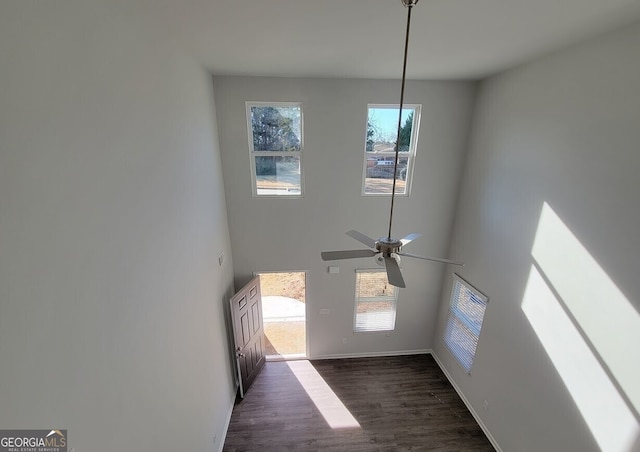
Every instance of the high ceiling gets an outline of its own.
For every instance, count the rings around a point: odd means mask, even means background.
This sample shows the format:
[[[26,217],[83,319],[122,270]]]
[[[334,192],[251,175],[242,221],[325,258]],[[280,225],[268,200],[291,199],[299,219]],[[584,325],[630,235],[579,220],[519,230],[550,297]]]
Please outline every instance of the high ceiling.
[[[131,0],[122,3],[153,27],[170,36],[180,46],[185,48],[215,74],[278,76],[378,78],[399,78],[406,16],[406,10],[399,0]],[[415,79],[478,79],[579,41],[623,26],[640,19],[640,0],[421,0],[413,11],[408,77]]]

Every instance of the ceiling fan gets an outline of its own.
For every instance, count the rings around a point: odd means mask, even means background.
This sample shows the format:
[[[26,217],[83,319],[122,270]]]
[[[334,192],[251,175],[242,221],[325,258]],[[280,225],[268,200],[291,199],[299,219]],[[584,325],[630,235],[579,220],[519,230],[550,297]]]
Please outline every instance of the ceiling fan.
[[[414,232],[401,239],[393,238],[392,233],[392,225],[399,155],[399,146],[400,138],[406,76],[406,69],[412,7],[417,4],[419,0],[400,0],[408,10],[405,40],[402,79],[397,132],[396,137],[392,192],[388,234],[375,240],[362,233],[355,230],[350,230],[345,234],[367,246],[371,249],[346,250],[338,251],[327,251],[320,253],[323,261],[370,257],[376,257],[376,262],[386,267],[387,277],[390,284],[402,288],[406,287],[399,265],[400,256],[415,258],[455,265],[463,265],[462,263],[447,259],[430,257],[401,252],[401,248],[422,235]]]

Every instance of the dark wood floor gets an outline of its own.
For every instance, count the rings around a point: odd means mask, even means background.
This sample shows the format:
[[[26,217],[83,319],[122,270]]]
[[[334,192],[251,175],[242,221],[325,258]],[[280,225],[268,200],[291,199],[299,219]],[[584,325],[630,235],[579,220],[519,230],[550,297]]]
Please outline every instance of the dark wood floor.
[[[325,360],[299,363],[294,371],[286,362],[268,362],[243,400],[235,403],[223,450],[228,452],[277,451],[495,451],[490,443],[438,366],[430,355]],[[325,418],[312,399],[325,391],[322,400],[330,401],[336,398],[327,393],[327,384],[360,425],[347,428],[332,428],[329,424],[331,416]],[[300,368],[308,375],[303,378],[307,391],[294,372],[301,374]]]

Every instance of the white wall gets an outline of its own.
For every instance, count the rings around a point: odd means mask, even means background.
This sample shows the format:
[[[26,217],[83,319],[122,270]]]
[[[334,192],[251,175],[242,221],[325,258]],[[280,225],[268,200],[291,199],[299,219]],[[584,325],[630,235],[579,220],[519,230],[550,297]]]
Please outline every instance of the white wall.
[[[443,294],[436,339],[436,353],[504,451],[640,450],[638,403],[640,353],[638,349],[640,325],[640,241],[637,236],[640,224],[640,176],[640,24],[488,79],[481,85],[452,244],[452,255],[467,262],[461,274],[490,297],[472,374],[466,376],[440,341],[446,320],[450,282],[448,277]],[[482,407],[483,399],[490,403],[487,412]]]
[[[233,291],[231,255],[221,172],[211,78],[197,63],[176,53],[171,45],[146,32],[143,26],[118,11],[114,2],[54,1],[0,2],[0,426],[5,429],[68,428],[69,446],[81,451],[213,450],[213,434],[220,440],[234,395],[234,383],[225,328],[225,297]],[[217,255],[225,250],[228,262],[219,269]]]
[[[246,282],[253,272],[299,270],[307,271],[307,288],[309,356],[316,357],[423,350],[431,348],[441,284],[443,266],[417,260],[403,260],[403,271],[408,287],[400,291],[396,327],[389,337],[379,333],[353,334],[353,316],[355,289],[355,268],[377,268],[371,259],[341,261],[339,275],[329,275],[326,268],[337,263],[323,262],[320,257],[321,250],[354,249],[365,247],[344,234],[354,228],[374,238],[387,234],[390,198],[361,197],[361,190],[367,107],[368,103],[399,103],[400,81],[220,77],[214,77],[222,158],[228,209],[237,286]],[[422,104],[422,120],[411,196],[396,198],[393,234],[401,237],[412,231],[425,234],[405,251],[438,256],[446,255],[453,221],[454,207],[465,148],[475,84],[462,82],[408,82],[405,102]],[[252,198],[245,101],[298,101],[303,103],[304,127],[304,199],[278,199]],[[320,308],[329,308],[330,316],[319,315]]]

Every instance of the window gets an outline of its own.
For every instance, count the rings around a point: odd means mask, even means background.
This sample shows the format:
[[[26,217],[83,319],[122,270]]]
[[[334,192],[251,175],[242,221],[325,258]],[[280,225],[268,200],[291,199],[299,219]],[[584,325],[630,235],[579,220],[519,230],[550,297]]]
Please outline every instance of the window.
[[[459,276],[454,274],[447,324],[444,336],[445,343],[451,352],[458,360],[465,370],[470,373],[483,320],[488,298],[473,287]]]
[[[398,289],[388,283],[386,271],[382,270],[357,270],[356,277],[356,293],[354,327],[354,332],[383,331],[387,331],[394,330],[395,326],[396,308]]]
[[[391,195],[394,177],[395,147],[397,136],[399,105],[369,105],[368,109],[363,179],[363,195]],[[410,184],[416,152],[418,132],[420,117],[420,105],[404,105],[402,113],[399,146],[399,156],[396,174],[396,194],[409,195]]]
[[[247,102],[247,117],[253,192],[254,196],[287,196],[302,197],[302,151],[303,147],[302,126],[302,105],[298,103],[277,103]]]

